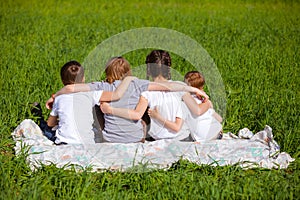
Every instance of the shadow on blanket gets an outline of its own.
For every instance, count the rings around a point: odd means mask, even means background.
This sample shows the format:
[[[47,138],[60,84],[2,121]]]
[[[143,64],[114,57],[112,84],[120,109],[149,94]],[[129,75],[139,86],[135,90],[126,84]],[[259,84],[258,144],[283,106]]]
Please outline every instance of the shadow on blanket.
[[[27,160],[30,166],[33,170],[43,164],[54,164],[58,167],[64,167],[68,165],[74,165],[80,168],[90,168],[94,171],[111,170],[117,170],[124,171],[140,165],[149,169],[157,169],[168,168],[174,163],[182,159],[201,165],[201,164],[218,166],[231,165],[238,165],[244,168],[262,167],[263,168],[287,168],[290,162],[295,160],[288,154],[284,152],[279,152],[279,145],[273,140],[272,129],[266,125],[265,130],[259,132],[254,135],[249,134],[248,129],[244,129],[236,136],[230,133],[224,134],[223,139],[203,142],[183,142],[168,140],[161,140],[152,142],[127,144],[115,143],[98,143],[91,145],[66,145],[56,146],[51,141],[44,137],[39,127],[31,119],[26,119],[15,129],[12,135],[16,143],[15,148],[16,156],[22,152],[22,148],[28,148],[28,153]],[[251,138],[249,139],[241,139],[243,138]]]

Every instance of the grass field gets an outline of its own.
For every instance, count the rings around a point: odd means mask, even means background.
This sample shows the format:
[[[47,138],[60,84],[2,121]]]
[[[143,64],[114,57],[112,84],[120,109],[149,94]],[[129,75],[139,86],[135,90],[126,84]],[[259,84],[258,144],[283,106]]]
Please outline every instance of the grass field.
[[[300,146],[299,99],[300,83],[300,53],[299,49],[300,39],[300,3],[289,1],[217,1],[213,0],[195,1],[186,0],[150,1],[125,0],[112,2],[107,0],[73,1],[64,0],[38,1],[9,0],[0,2],[0,34],[1,38],[0,59],[1,66],[0,77],[1,102],[0,107],[0,186],[1,192],[0,199],[117,199],[121,198],[140,199],[265,199],[298,199],[300,192]],[[227,106],[224,130],[236,133],[240,128],[247,127],[253,131],[260,131],[266,123],[272,127],[275,139],[281,145],[281,149],[297,159],[286,169],[276,169],[272,170],[260,169],[244,170],[236,166],[221,167],[199,166],[183,161],[178,162],[168,171],[159,170],[145,173],[129,173],[109,172],[96,174],[88,172],[77,173],[73,170],[68,171],[51,166],[45,166],[35,172],[31,171],[25,163],[25,156],[15,157],[13,149],[14,144],[10,134],[19,123],[28,116],[29,104],[34,101],[45,102],[50,94],[62,87],[59,75],[60,66],[73,58],[82,63],[87,55],[99,44],[106,39],[123,31],[142,27],[161,27],[178,31],[192,38],[202,45],[214,60],[225,84],[227,102]],[[174,69],[182,74],[195,68],[178,55],[172,53]],[[143,64],[148,50],[141,50],[124,55],[134,67]],[[49,114],[45,109],[44,116]]]

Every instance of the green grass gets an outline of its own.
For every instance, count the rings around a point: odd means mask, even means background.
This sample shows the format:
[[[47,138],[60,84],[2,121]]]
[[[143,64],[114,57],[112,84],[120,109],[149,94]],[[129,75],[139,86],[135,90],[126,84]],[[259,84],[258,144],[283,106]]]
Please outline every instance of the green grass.
[[[300,23],[300,3],[287,1],[231,1],[175,1],[120,1],[116,2],[104,1],[41,1],[33,0],[24,2],[19,0],[13,1],[0,1],[0,34],[1,38],[0,59],[1,63],[0,80],[0,160],[1,192],[0,199],[52,199],[56,198],[73,199],[115,199],[124,198],[143,199],[172,199],[176,198],[191,199],[250,199],[296,199],[300,192],[299,184],[300,170],[299,154],[300,150],[299,101],[300,69],[299,65]],[[157,171],[141,173],[90,173],[59,169],[54,166],[45,166],[32,173],[25,161],[25,156],[15,157],[13,149],[14,144],[10,134],[19,123],[28,116],[29,104],[34,101],[45,102],[51,93],[55,92],[62,86],[59,75],[60,66],[73,58],[83,63],[85,57],[99,44],[106,39],[123,31],[141,27],[161,27],[176,30],[189,36],[203,46],[214,60],[222,76],[225,85],[227,97],[227,108],[224,129],[235,133],[244,126],[254,131],[260,131],[266,123],[271,126],[276,140],[281,145],[281,149],[297,159],[287,169],[277,170],[256,169],[243,170],[236,166],[222,167],[200,166],[183,161],[178,162],[168,171]],[[124,55],[134,67],[143,64],[148,50],[141,50]],[[178,55],[172,54],[174,68],[182,74],[195,68]],[[44,110],[44,115],[48,116],[48,111]]]

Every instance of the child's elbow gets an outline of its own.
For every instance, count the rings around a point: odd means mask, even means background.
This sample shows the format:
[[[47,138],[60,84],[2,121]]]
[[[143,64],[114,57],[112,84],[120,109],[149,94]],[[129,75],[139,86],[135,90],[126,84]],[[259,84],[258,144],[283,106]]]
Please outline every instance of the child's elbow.
[[[176,133],[176,134],[181,130],[181,126],[176,126],[172,128],[172,131]]]
[[[180,128],[175,128],[173,131],[176,133],[177,133],[182,129]]]

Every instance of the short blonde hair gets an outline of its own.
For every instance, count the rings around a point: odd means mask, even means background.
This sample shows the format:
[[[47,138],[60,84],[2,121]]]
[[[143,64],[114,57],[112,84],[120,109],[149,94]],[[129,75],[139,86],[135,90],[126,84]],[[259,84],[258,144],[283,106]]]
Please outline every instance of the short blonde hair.
[[[105,71],[106,77],[106,81],[110,83],[112,83],[116,80],[121,80],[126,77],[126,76],[131,75],[130,65],[128,61],[125,58],[121,57],[113,57],[107,62]]]

